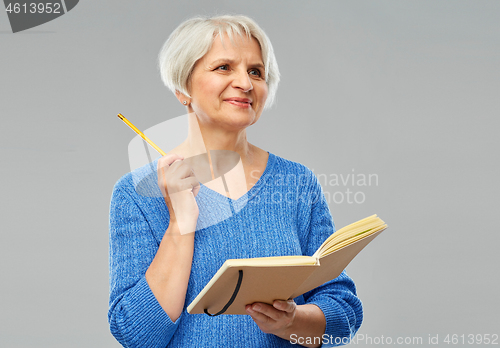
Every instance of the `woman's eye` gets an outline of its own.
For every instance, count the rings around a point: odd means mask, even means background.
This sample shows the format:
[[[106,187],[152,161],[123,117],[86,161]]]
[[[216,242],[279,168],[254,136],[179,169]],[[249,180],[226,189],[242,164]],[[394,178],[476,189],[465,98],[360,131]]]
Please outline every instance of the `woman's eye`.
[[[261,74],[260,70],[256,69],[253,69],[249,71],[250,74],[256,76],[261,77],[262,74]]]
[[[221,70],[226,71],[230,68],[229,67],[226,63],[225,65],[220,66],[217,68],[215,69],[217,70]]]

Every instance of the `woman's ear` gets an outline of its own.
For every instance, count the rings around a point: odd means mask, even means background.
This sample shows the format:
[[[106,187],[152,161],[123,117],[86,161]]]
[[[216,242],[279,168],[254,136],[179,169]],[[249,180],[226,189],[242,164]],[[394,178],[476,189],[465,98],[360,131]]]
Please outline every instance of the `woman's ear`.
[[[175,94],[178,100],[185,106],[189,106],[191,102],[191,98],[186,96],[186,95],[181,92],[180,92],[176,90]]]
[[[175,93],[176,96],[178,100],[182,103],[185,101],[189,100],[188,99],[184,94],[176,90]]]

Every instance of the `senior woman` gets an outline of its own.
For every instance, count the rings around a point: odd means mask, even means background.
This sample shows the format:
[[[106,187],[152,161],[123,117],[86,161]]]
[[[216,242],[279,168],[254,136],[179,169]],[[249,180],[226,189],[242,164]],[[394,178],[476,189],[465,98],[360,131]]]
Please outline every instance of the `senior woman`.
[[[352,281],[344,272],[337,278],[293,300],[248,304],[246,308],[248,315],[223,315],[212,317],[202,314],[187,314],[186,307],[204,287],[226,259],[289,255],[311,255],[334,230],[334,224],[320,185],[311,170],[300,164],[282,158],[247,142],[246,128],[257,121],[265,108],[272,105],[279,80],[277,64],[269,38],[254,21],[244,16],[220,16],[211,18],[195,18],[185,21],[171,34],[160,54],[160,67],[163,80],[189,112],[188,137],[184,142],[161,158],[153,161],[155,189],[163,193],[157,196],[141,194],[137,188],[138,178],[146,178],[151,164],[124,176],[114,186],[110,210],[110,303],[108,317],[112,334],[125,347],[286,347],[298,344],[314,347],[346,343],[359,329],[362,319],[362,308]],[[200,185],[203,168],[210,168],[211,173],[222,170],[228,158],[211,156],[216,150],[225,150],[238,156],[238,164],[225,173],[223,186],[218,178]],[[202,216],[212,222],[204,224]],[[187,161],[195,156],[201,160]]]

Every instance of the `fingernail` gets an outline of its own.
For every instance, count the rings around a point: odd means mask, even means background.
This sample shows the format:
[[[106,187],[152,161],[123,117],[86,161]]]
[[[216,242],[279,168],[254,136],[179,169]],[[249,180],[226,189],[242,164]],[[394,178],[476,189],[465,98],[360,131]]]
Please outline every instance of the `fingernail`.
[[[261,310],[261,306],[259,305],[254,305],[253,307],[253,311],[254,310],[258,311]]]

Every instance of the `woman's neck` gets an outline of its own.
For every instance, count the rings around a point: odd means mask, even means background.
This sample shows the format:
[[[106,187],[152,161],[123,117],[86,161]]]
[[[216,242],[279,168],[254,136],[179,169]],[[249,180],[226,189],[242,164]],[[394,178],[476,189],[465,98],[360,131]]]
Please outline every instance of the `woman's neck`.
[[[251,165],[253,163],[256,150],[255,146],[247,142],[246,129],[234,131],[230,131],[220,128],[201,128],[195,113],[190,113],[188,117],[188,136],[183,144],[190,156],[198,155],[204,153],[210,154],[210,150],[228,150],[237,153],[241,159],[244,166],[247,164]],[[224,159],[224,156],[218,156],[214,161],[220,161]],[[219,164],[214,162],[212,165],[218,166]]]

